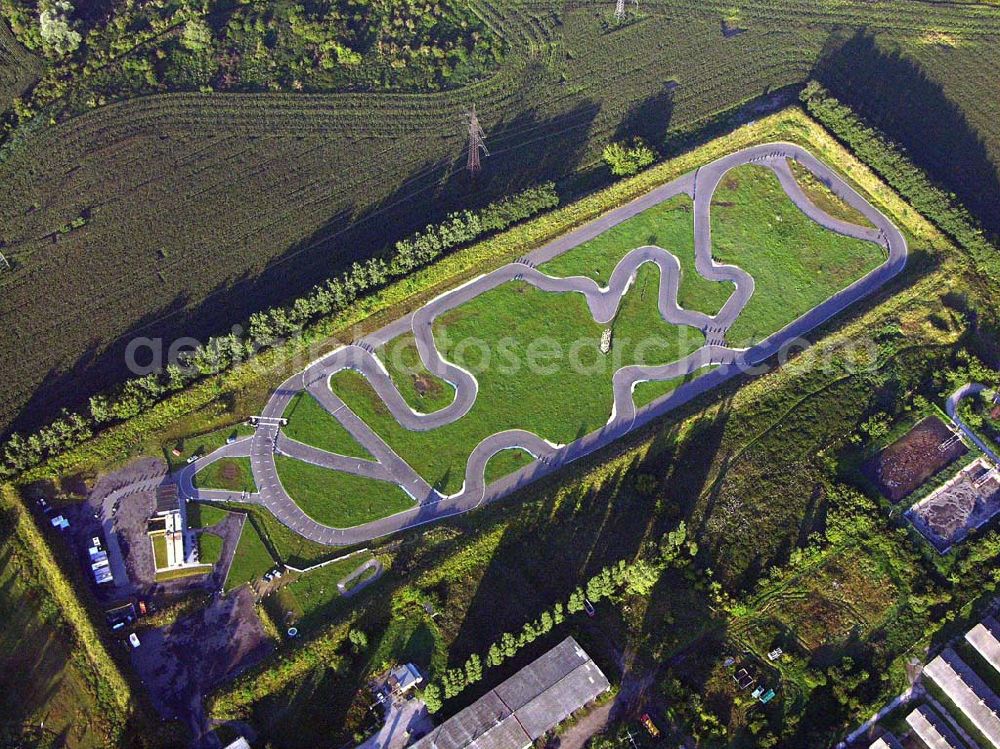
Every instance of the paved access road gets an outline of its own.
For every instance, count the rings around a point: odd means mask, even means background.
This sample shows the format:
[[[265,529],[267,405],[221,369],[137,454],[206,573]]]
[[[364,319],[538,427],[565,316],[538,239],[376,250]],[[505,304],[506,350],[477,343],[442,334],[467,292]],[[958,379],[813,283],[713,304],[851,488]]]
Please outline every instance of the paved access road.
[[[946,410],[948,415],[955,424],[996,466],[1000,466],[1000,456],[995,448],[983,441],[961,418],[958,413],[958,407],[961,400],[984,391],[991,391],[996,389],[980,383],[969,383],[960,387],[950,395],[946,403]]]
[[[334,351],[287,380],[275,391],[262,413],[264,419],[253,437],[224,447],[182,471],[178,480],[186,497],[196,499],[255,501],[273,513],[282,523],[311,540],[330,545],[355,544],[466,511],[501,498],[524,485],[606,445],[637,426],[648,423],[756,365],[880,287],[905,268],[907,242],[897,228],[828,167],[799,146],[773,142],[739,151],[683,176],[543,246],[518,261],[471,280],[357,342]],[[329,388],[331,375],[350,367],[366,377],[399,423],[411,430],[431,430],[465,416],[474,403],[479,387],[473,375],[441,357],[431,334],[434,318],[503,283],[519,279],[546,291],[582,293],[596,322],[611,321],[638,266],[654,262],[661,271],[658,305],[665,321],[699,328],[706,334],[706,345],[684,358],[664,366],[623,366],[613,377],[614,408],[607,425],[566,445],[554,445],[529,432],[514,429],[489,436],[475,447],[467,463],[463,489],[455,495],[441,496]],[[789,197],[806,215],[829,230],[882,245],[889,255],[882,265],[752,348],[738,351],[725,345],[725,334],[754,292],[754,279],[738,267],[715,263],[711,251],[710,205],[715,190],[729,169],[752,162],[773,170]],[[586,277],[554,278],[538,271],[535,267],[597,236],[641,212],[683,192],[694,198],[695,261],[698,273],[710,280],[733,282],[736,290],[715,317],[683,309],[676,302],[681,269],[677,258],[662,248],[650,246],[634,249],[615,267],[606,289]],[[275,453],[376,480],[396,483],[415,499],[414,509],[347,529],[330,528],[307,516],[282,487],[275,466]],[[427,370],[455,386],[452,404],[431,414],[417,413],[405,402],[374,352],[377,347],[412,330],[420,357]],[[367,460],[336,455],[287,439],[276,425],[293,396],[307,389],[375,459]],[[190,478],[206,464],[225,456],[249,456],[259,492],[251,495],[195,489]],[[858,226],[833,218],[818,208],[802,193],[787,162],[795,159],[869,220],[874,228]],[[674,379],[713,365],[720,366],[641,408],[635,408],[631,393],[637,381]],[[497,451],[521,447],[537,459],[529,465],[487,486],[484,480],[485,465]]]

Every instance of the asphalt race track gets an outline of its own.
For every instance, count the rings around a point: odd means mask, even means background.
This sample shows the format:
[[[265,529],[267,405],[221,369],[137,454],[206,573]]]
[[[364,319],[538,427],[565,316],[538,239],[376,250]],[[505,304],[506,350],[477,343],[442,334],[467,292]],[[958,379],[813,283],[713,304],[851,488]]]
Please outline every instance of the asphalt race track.
[[[816,327],[884,285],[905,267],[908,251],[904,237],[888,219],[851,188],[834,171],[798,145],[771,143],[742,150],[697,169],[559,238],[520,259],[443,294],[415,311],[357,342],[334,351],[283,383],[268,400],[255,435],[224,447],[180,471],[176,478],[186,499],[254,502],[268,509],[279,521],[308,539],[327,545],[352,545],[463,512],[502,498],[516,489],[614,441],[632,429],[656,419],[778,353]],[[515,429],[490,435],[475,447],[467,463],[462,491],[446,497],[438,493],[333,392],[328,383],[334,373],[350,367],[366,377],[400,425],[412,430],[430,430],[462,418],[475,402],[478,386],[473,375],[442,358],[432,339],[434,318],[503,283],[519,279],[545,291],[582,293],[596,322],[611,321],[638,266],[653,262],[661,269],[658,308],[666,321],[698,328],[706,334],[707,344],[681,360],[658,366],[625,365],[614,374],[612,418],[601,428],[566,445],[554,445],[529,432]],[[889,252],[885,263],[750,349],[740,350],[724,346],[724,336],[754,293],[754,279],[739,267],[718,264],[712,259],[709,215],[713,193],[728,170],[751,162],[772,169],[791,200],[812,220],[831,231],[880,244]],[[638,247],[619,261],[605,289],[587,277],[553,278],[534,267],[568,251],[641,212],[683,192],[693,197],[696,269],[705,279],[735,283],[735,290],[716,316],[681,309],[676,302],[681,269],[676,257],[659,246]],[[281,486],[275,465],[275,453],[375,480],[397,483],[415,499],[415,508],[347,529],[330,528],[307,516]],[[456,388],[454,402],[430,414],[417,413],[405,402],[373,350],[411,329],[424,367]],[[291,398],[306,389],[375,457],[373,461],[337,455],[290,440],[281,433],[278,423]],[[833,218],[818,208],[802,193],[787,162],[792,157],[870,221],[874,228],[864,228]],[[196,472],[222,457],[249,457],[258,492],[253,494],[194,488],[192,480]],[[718,367],[639,409],[632,400],[633,385],[643,380],[670,380],[710,366]],[[486,486],[484,476],[487,462],[497,451],[521,447],[536,458],[531,464]]]

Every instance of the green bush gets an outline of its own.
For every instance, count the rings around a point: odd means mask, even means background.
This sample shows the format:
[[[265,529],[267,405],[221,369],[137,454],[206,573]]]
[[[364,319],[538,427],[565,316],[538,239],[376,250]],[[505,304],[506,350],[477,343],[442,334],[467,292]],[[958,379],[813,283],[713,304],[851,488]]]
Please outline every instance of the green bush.
[[[635,175],[640,171],[653,164],[656,159],[656,153],[638,137],[629,142],[617,142],[607,145],[603,152],[603,159],[614,175],[619,177]]]

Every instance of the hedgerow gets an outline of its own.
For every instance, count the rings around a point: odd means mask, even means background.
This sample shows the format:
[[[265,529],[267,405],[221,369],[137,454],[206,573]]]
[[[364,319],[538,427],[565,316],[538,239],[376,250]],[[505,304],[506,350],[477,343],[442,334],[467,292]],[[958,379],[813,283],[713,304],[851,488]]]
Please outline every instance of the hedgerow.
[[[276,343],[298,334],[319,317],[340,315],[364,294],[378,289],[460,245],[500,230],[558,204],[559,199],[551,182],[527,190],[479,210],[454,213],[443,224],[427,226],[424,231],[397,243],[389,259],[375,258],[363,263],[355,263],[346,275],[328,280],[288,307],[274,308],[251,316],[246,337],[235,333],[210,339],[206,345],[184,353],[181,362],[167,366],[163,372],[129,380],[116,394],[92,396],[87,414],[68,414],[28,436],[14,435],[4,445],[0,476],[16,475],[36,465],[45,458],[78,444],[92,436],[94,429],[133,418],[167,395],[176,392],[206,376],[216,374]]]
[[[1000,281],[1000,250],[990,242],[974,217],[947,192],[933,183],[923,172],[912,163],[904,149],[886,140],[879,132],[865,124],[847,107],[842,104],[817,82],[812,82],[801,92],[801,100],[810,114],[854,152],[863,161],[912,204],[914,208],[936,225],[974,258],[981,271],[988,274],[995,281]]]

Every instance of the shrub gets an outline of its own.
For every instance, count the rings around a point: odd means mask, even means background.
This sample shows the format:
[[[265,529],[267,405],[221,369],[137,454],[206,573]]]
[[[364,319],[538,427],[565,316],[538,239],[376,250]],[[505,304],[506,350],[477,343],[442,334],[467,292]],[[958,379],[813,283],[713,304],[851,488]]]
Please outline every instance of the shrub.
[[[617,142],[607,145],[603,152],[603,158],[613,174],[618,177],[629,176],[636,174],[643,169],[653,164],[656,159],[656,153],[638,137],[629,142]]]

